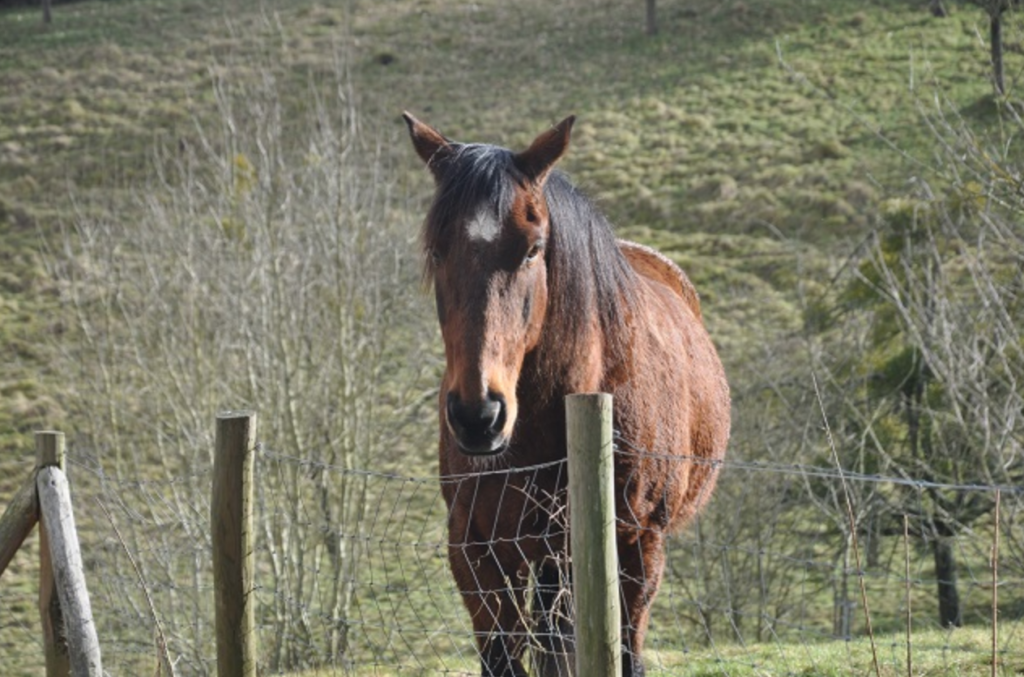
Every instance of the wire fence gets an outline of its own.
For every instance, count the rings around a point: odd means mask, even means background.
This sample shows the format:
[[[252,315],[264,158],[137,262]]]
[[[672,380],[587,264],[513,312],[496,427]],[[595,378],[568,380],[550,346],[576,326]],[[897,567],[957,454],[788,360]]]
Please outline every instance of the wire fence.
[[[1021,487],[948,484],[842,472],[835,467],[753,462],[731,457],[722,463],[718,487],[708,509],[684,530],[667,538],[665,577],[653,606],[645,654],[648,675],[872,674],[875,656],[885,674],[908,674],[907,656],[929,674],[990,674],[994,649],[998,675],[1024,671],[1024,536],[1020,527]],[[474,630],[449,570],[447,529],[448,511],[437,476],[410,476],[311,462],[261,446],[256,466],[257,618],[260,658],[265,674],[446,675],[480,674]],[[70,447],[69,472],[88,583],[107,671],[113,675],[154,674],[158,645],[164,641],[179,675],[216,674],[210,531],[211,472],[206,458],[162,481],[124,480],[89,453]],[[24,584],[35,564],[32,548],[17,558],[0,586],[0,658],[6,674],[39,674],[43,660],[33,586]],[[1000,493],[998,569],[991,562],[998,520],[993,507],[968,523],[935,513],[934,491],[956,495],[962,505],[992,505]],[[510,477],[509,489],[518,491],[565,472],[564,461],[513,473],[496,467],[486,472]],[[958,595],[961,628],[940,624],[939,596]],[[537,494],[529,509],[561,513],[564,495]],[[534,650],[545,641],[524,607],[523,645]],[[531,604],[532,578],[519,570],[506,581]],[[489,547],[530,549],[526,530]],[[993,591],[998,592],[998,633],[993,633]],[[619,438],[616,453],[639,454]],[[493,508],[500,497],[484,496]],[[851,514],[841,503],[850,495]]]

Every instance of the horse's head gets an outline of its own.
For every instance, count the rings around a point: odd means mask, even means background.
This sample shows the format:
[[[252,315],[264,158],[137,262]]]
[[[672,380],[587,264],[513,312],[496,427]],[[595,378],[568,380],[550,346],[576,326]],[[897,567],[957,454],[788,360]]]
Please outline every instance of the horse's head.
[[[566,150],[574,117],[568,118],[536,138],[529,148],[519,153],[492,146],[454,143],[406,112],[405,116],[415,149],[434,174],[437,191],[425,223],[423,240],[428,275],[434,286],[438,316],[445,345],[447,367],[441,394],[446,424],[462,452],[472,455],[489,455],[503,452],[511,438],[518,412],[517,385],[525,357],[539,345],[548,302],[547,246],[552,242],[544,186],[551,169]]]

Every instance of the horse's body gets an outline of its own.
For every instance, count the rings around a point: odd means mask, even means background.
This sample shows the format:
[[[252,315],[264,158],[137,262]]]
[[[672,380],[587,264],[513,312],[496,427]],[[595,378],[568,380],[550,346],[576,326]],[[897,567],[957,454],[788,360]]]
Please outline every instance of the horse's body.
[[[423,230],[428,274],[434,285],[448,365],[440,389],[440,475],[449,513],[449,560],[477,635],[484,676],[525,676],[521,656],[528,632],[540,639],[539,655],[572,652],[571,630],[556,611],[567,580],[557,566],[566,559],[565,470],[565,394],[604,391],[614,395],[614,426],[620,442],[615,464],[617,537],[623,599],[624,675],[643,675],[640,657],[650,608],[664,569],[663,541],[667,532],[682,525],[698,511],[710,494],[728,438],[730,404],[723,370],[702,322],[697,292],[678,266],[649,248],[615,239],[605,218],[552,167],[567,148],[572,117],[539,137],[528,150],[518,154],[492,146],[457,144],[406,114],[414,145],[435,175],[438,190]],[[531,567],[536,576],[533,625],[527,620],[525,592]],[[537,660],[543,675],[558,674],[566,660]]]

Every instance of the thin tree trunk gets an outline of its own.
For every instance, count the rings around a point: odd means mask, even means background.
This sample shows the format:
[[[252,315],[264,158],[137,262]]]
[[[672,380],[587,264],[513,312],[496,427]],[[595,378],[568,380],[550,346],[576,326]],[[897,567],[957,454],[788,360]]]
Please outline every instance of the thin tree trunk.
[[[833,631],[833,636],[838,639],[849,639],[851,635],[851,613],[852,605],[849,593],[850,558],[852,546],[852,535],[846,535],[843,548],[840,577],[838,582],[834,584]]]
[[[42,0],[43,18],[44,24],[50,24],[52,20],[51,11],[51,0]]]
[[[881,556],[881,528],[880,519],[878,515],[878,510],[873,508],[870,513],[865,525],[864,533],[864,537],[866,556],[866,565],[868,569],[878,568]]]
[[[656,0],[646,0],[646,34],[650,36],[657,34],[658,30],[656,12]]]
[[[705,631],[704,643],[709,646],[714,645],[713,634],[713,616],[704,602],[709,592],[712,588],[710,569],[702,555],[698,560],[700,568],[699,575],[703,582],[704,599],[697,599],[697,611],[698,617]],[[702,520],[696,519],[696,533],[699,551],[703,554],[706,550],[707,544],[703,537]]]
[[[933,16],[938,17],[946,17],[947,13],[941,1],[942,0],[931,0],[930,5],[930,10]]]
[[[764,545],[761,539],[761,529],[757,531],[758,547],[757,554],[758,596],[758,610],[756,632],[756,638],[759,643],[763,641],[764,637],[763,629],[765,625],[767,601],[767,595],[763,560],[764,556]]]
[[[1002,11],[998,9],[990,16],[990,31],[991,53],[994,80],[997,91],[1001,96],[1005,94],[1003,58],[1003,50],[1001,24],[1001,17]]]
[[[962,613],[957,585],[957,567],[952,542],[950,538],[938,537],[933,542],[933,549],[939,606],[939,614],[940,626],[945,628],[962,626]]]

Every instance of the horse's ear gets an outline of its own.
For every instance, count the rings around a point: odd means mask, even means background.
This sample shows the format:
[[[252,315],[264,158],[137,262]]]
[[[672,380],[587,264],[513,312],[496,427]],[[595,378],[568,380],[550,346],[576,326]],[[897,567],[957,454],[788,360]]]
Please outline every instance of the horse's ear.
[[[552,128],[539,135],[533,142],[528,149],[514,156],[514,162],[517,168],[532,182],[539,185],[544,183],[550,171],[568,148],[571,130],[575,120],[575,116],[571,115]]]
[[[452,149],[452,143],[435,129],[417,119],[405,110],[403,117],[408,126],[413,145],[417,153],[434,174],[436,178],[440,178],[440,172]]]

